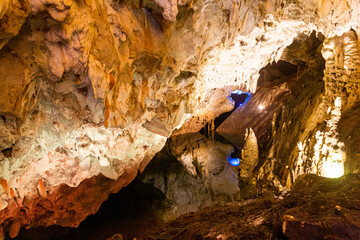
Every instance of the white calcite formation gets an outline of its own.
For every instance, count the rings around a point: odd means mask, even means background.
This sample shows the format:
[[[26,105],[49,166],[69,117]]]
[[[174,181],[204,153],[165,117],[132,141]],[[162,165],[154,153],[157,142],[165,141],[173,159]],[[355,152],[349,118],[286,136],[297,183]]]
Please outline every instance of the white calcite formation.
[[[22,225],[26,227],[57,224],[64,226],[76,226],[88,215],[95,212],[110,193],[118,190],[133,180],[138,170],[142,171],[151,159],[164,145],[168,136],[178,127],[182,133],[200,128],[191,123],[193,119],[201,123],[213,118],[230,108],[232,104],[226,101],[227,93],[234,88],[256,92],[258,71],[268,63],[280,59],[283,51],[299,33],[310,34],[313,30],[323,33],[330,45],[336,37],[348,32],[352,28],[353,32],[344,38],[345,62],[357,55],[356,51],[348,50],[348,46],[358,46],[357,37],[360,23],[360,3],[356,1],[323,1],[311,0],[297,1],[267,0],[263,1],[203,0],[194,1],[178,0],[135,1],[91,0],[2,0],[0,5],[0,175],[2,186],[0,190],[0,224],[15,237]],[[355,67],[345,64],[344,73],[357,71]],[[218,93],[219,99],[211,98],[213,92]],[[181,129],[182,124],[191,127]]]

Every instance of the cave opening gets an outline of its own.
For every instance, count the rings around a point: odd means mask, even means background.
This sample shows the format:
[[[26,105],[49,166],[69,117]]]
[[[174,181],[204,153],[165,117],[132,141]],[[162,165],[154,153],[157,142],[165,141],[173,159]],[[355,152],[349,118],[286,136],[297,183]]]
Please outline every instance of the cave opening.
[[[228,97],[229,100],[234,102],[234,108],[230,111],[222,114],[216,118],[215,118],[214,122],[215,126],[215,130],[235,111],[238,107],[242,107],[243,106],[249,101],[251,97],[251,93],[249,92],[243,92],[239,90],[233,90]]]
[[[240,90],[235,90],[231,92],[230,92],[229,96],[226,98],[235,104],[232,110],[221,114],[217,117],[214,119],[213,123],[206,123],[206,124],[199,132],[206,135],[210,136],[211,135],[210,131],[215,131],[236,109],[243,106],[249,101],[251,97],[251,93],[249,92],[244,92]],[[214,138],[220,141],[220,142],[224,142],[229,143],[227,140],[220,135],[218,133],[214,132]],[[235,148],[235,150],[234,154],[238,155],[239,153],[239,149]],[[213,124],[213,126],[210,125]],[[209,128],[214,128],[212,129]]]
[[[143,229],[150,228],[161,222],[159,215],[166,209],[168,203],[164,194],[157,188],[151,184],[142,182],[140,172],[137,177],[127,186],[122,189],[117,193],[109,195],[108,199],[104,202],[96,213],[87,217],[77,228],[54,226],[33,228],[28,230],[21,230],[15,240],[87,240],[91,239],[96,240],[104,240],[120,231],[124,239],[134,239]]]

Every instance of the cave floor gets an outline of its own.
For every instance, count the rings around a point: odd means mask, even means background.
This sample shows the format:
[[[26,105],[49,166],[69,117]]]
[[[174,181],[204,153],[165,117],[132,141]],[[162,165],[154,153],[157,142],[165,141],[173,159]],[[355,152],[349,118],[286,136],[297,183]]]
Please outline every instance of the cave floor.
[[[279,201],[269,196],[254,200],[250,200],[240,203],[231,203],[217,204],[203,208],[196,212],[186,214],[181,216],[175,220],[144,233],[136,239],[161,239],[161,236],[170,231],[174,228],[185,229],[185,231],[175,238],[163,238],[166,239],[178,239],[182,240],[189,239],[270,239],[276,229],[274,226],[274,221],[278,216],[278,211],[274,211],[274,206],[278,206]]]
[[[280,197],[275,198],[273,194],[268,194],[253,200],[248,200],[241,203],[216,204],[202,209],[196,212],[186,214],[168,223],[143,232],[137,239],[158,239],[163,234],[174,228],[184,229],[183,233],[175,238],[163,238],[167,239],[252,239],[325,239],[360,239],[360,190],[359,186],[360,180],[360,174],[350,174],[337,179],[324,178],[311,174],[301,176],[296,183],[292,191]]]

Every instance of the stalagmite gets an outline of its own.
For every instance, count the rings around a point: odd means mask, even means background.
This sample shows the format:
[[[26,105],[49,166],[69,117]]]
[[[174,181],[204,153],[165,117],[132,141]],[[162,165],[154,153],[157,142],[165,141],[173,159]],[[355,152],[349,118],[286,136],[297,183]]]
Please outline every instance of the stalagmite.
[[[256,166],[258,162],[258,146],[257,139],[253,130],[250,128],[251,129],[247,129],[245,137],[245,143],[244,148],[242,151],[242,158],[240,168],[240,178],[248,180],[253,176],[253,171]]]

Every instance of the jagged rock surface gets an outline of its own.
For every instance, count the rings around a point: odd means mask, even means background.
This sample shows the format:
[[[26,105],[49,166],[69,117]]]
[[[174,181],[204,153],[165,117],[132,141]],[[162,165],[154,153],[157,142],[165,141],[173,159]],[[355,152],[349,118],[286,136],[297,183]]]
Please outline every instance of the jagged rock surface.
[[[344,34],[352,28],[359,33],[360,6],[356,0],[346,4],[342,1],[303,1],[295,3],[291,1],[204,1],[139,1],[85,0],[6,0],[0,2],[0,151],[0,176],[3,181],[0,190],[0,223],[14,237],[20,226],[30,227],[39,224],[59,224],[65,226],[76,226],[87,214],[91,214],[99,205],[95,204],[91,212],[83,203],[84,199],[76,199],[76,211],[67,205],[71,202],[54,203],[61,195],[60,187],[66,185],[70,187],[68,195],[76,193],[84,180],[102,175],[120,182],[124,185],[133,179],[137,170],[142,171],[151,158],[165,145],[166,137],[153,132],[145,123],[155,121],[165,135],[182,125],[191,115],[209,119],[206,115],[201,115],[206,104],[208,94],[214,88],[224,88],[225,92],[235,88],[255,92],[259,70],[271,61],[280,59],[285,48],[301,33],[310,34],[312,30],[323,32],[326,38]],[[49,202],[52,214],[42,215],[42,220],[38,221],[38,211],[32,210],[39,200]],[[209,115],[216,117],[219,104],[223,105],[223,100],[217,100],[209,109]],[[81,194],[88,195],[87,188],[83,188]],[[125,174],[128,168],[135,174]],[[352,40],[351,45],[356,46],[357,42]]]
[[[314,173],[329,177],[340,176],[346,172],[358,172],[356,151],[353,146],[355,140],[351,140],[351,131],[355,132],[357,118],[356,109],[359,103],[358,98],[358,86],[356,78],[358,62],[358,43],[355,32],[351,31],[341,36],[325,39],[321,51],[326,66],[322,66],[323,62],[319,57],[319,48],[306,64],[314,68],[304,75],[299,82],[303,87],[296,85],[288,100],[283,105],[278,119],[275,123],[275,131],[273,137],[272,149],[267,157],[278,160],[276,175],[280,176],[282,184],[289,186],[301,173]],[[344,128],[344,123],[349,121],[349,108],[354,111],[352,118],[353,123]],[[342,119],[342,114],[346,114],[346,118]],[[353,135],[357,140],[357,133]]]
[[[156,155],[142,175],[141,178],[144,183],[152,185],[160,190],[166,197],[169,202],[168,207],[159,217],[165,220],[171,220],[183,214],[197,210],[202,207],[218,202],[224,202],[240,200],[240,190],[238,185],[237,168],[231,166],[226,160],[233,150],[231,145],[212,140],[205,137],[199,133],[175,136],[171,137],[162,151]]]

